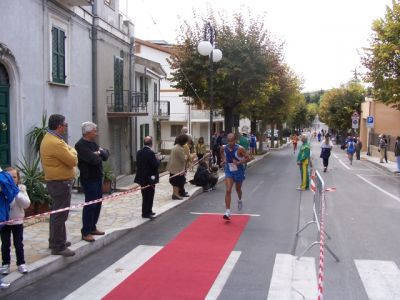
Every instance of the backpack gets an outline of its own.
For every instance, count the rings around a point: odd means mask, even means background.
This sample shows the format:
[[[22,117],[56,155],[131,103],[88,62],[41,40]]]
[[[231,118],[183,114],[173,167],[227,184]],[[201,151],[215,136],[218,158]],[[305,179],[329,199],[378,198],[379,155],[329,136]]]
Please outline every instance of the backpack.
[[[347,149],[349,153],[354,153],[355,151],[355,146],[353,141],[351,141],[348,143],[348,147]]]

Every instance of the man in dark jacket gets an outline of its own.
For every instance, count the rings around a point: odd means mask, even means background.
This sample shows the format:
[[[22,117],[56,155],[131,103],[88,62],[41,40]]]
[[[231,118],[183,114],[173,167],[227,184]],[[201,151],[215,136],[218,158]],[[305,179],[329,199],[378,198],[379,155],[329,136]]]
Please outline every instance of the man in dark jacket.
[[[152,210],[154,197],[155,193],[155,184],[159,182],[159,175],[158,168],[163,157],[156,157],[156,155],[151,148],[153,143],[152,137],[146,136],[144,139],[144,145],[143,149],[139,150],[136,157],[137,167],[136,175],[134,181],[134,182],[139,184],[143,188],[141,189],[142,197],[142,217],[145,218],[154,219],[155,214]]]
[[[97,125],[91,122],[84,122],[82,125],[82,133],[83,137],[74,145],[78,155],[78,167],[80,171],[80,181],[85,193],[85,202],[101,199],[103,195],[102,192],[103,172],[102,161],[107,161],[109,154],[108,150],[101,148],[95,141],[97,134]],[[95,242],[93,235],[105,235],[103,231],[98,230],[96,226],[98,221],[101,209],[101,202],[94,204],[88,205],[83,208],[82,217],[83,226],[81,230],[82,235],[82,239],[88,242]]]

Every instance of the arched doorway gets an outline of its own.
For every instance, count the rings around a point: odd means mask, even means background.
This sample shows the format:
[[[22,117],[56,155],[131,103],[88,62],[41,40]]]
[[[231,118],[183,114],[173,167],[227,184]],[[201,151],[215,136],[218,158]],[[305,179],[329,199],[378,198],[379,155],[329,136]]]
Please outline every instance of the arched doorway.
[[[11,162],[10,151],[10,134],[9,128],[10,118],[9,113],[10,115],[9,100],[9,92],[10,88],[9,77],[6,69],[4,65],[0,63],[0,166],[2,167],[9,166]]]

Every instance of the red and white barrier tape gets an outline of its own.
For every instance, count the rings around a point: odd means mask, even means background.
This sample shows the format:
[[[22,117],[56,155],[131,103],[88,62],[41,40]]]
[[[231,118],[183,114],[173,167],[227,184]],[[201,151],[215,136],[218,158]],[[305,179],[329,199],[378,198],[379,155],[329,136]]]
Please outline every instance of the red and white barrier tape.
[[[323,296],[324,288],[323,290],[324,270],[324,242],[325,236],[324,225],[325,205],[325,196],[323,192],[322,197],[321,209],[320,224],[320,243],[319,241],[320,247],[319,263],[318,280],[318,300],[323,300]]]
[[[152,187],[152,185],[148,185],[141,187],[136,187],[127,191],[121,192],[117,194],[107,196],[102,198],[71,206],[60,209],[47,212],[31,216],[24,218],[11,219],[6,221],[0,222],[0,226],[3,225],[13,224],[14,222],[23,220],[24,221],[36,218],[49,216],[49,215],[62,212],[72,210],[70,209],[82,208],[82,207],[103,202],[109,200],[113,200],[124,195],[137,192],[147,188]],[[204,154],[203,158],[197,161],[189,167],[197,165],[200,161],[208,157],[211,154],[209,153],[205,155]],[[187,171],[185,170],[170,177],[171,178],[184,174]],[[166,174],[160,177],[166,176]]]

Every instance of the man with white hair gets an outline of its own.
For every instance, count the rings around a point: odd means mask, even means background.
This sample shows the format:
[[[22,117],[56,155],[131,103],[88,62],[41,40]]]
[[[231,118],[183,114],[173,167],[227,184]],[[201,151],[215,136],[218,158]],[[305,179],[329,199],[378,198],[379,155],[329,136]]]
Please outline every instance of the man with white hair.
[[[92,122],[84,122],[82,125],[82,138],[74,145],[78,155],[78,167],[80,171],[80,181],[85,193],[85,202],[101,199],[103,195],[102,193],[103,171],[102,162],[107,160],[109,156],[109,151],[99,146],[95,141],[97,137],[97,125]],[[96,227],[99,217],[101,209],[101,202],[94,204],[88,205],[83,208],[82,217],[82,221],[83,225],[81,231],[82,239],[88,242],[95,242],[93,235],[104,235],[105,233]]]
[[[301,137],[302,145],[300,148],[297,159],[297,163],[300,168],[301,176],[301,185],[296,189],[301,191],[308,190],[310,181],[309,174],[309,168],[311,155],[311,151],[310,146],[307,139],[307,135],[303,134]]]

